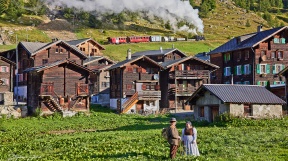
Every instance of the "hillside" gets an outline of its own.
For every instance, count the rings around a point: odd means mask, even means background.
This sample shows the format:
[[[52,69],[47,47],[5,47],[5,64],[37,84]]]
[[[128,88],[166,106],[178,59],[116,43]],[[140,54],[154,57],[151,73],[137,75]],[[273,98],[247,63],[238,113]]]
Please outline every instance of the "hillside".
[[[178,37],[190,37],[191,34],[184,32],[176,32],[166,29],[162,26],[160,21],[154,21],[152,22],[144,17],[139,17],[133,21],[125,21],[121,27],[103,28],[95,28],[87,27],[83,21],[75,19],[62,17],[53,19],[48,18],[48,16],[40,16],[22,15],[19,19],[8,21],[0,18],[0,34],[2,39],[0,42],[6,44],[0,46],[0,51],[14,48],[16,41],[32,41],[49,42],[51,39],[56,37],[60,39],[67,40],[78,39],[90,37],[103,44],[106,49],[103,53],[115,60],[123,60],[127,49],[130,48],[135,51],[154,49],[159,49],[160,46],[164,48],[170,48],[174,44],[176,48],[191,55],[201,52],[208,51],[215,48],[235,36],[256,31],[257,26],[261,24],[264,25],[264,30],[269,28],[267,22],[261,17],[261,13],[256,13],[237,7],[233,1],[229,0],[218,0],[216,4],[216,8],[211,10],[207,15],[207,18],[202,18],[204,26],[204,35],[206,39],[205,41],[197,42],[190,42],[158,43],[128,44],[124,45],[120,48],[116,45],[104,45],[108,38],[106,37],[136,35],[166,35]],[[280,17],[285,21],[285,14],[280,15],[273,15]],[[200,1],[195,1],[196,5],[200,6]],[[284,21],[280,20],[283,24],[287,24]]]

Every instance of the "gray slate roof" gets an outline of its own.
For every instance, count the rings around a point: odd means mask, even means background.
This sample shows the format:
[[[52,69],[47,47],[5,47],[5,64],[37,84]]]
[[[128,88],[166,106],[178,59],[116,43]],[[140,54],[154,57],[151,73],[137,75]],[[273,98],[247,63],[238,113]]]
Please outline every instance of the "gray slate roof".
[[[33,67],[25,69],[23,72],[32,72],[34,71],[39,72],[53,67],[66,63],[82,69],[88,72],[93,72],[93,71],[81,65],[67,59],[62,59],[64,60],[60,60],[50,63],[40,66]]]
[[[202,60],[210,62],[210,54],[209,56],[207,52],[202,52],[204,53],[199,53],[195,55],[194,56]]]
[[[177,50],[178,51],[184,55],[185,57],[186,55],[184,53],[177,49],[162,49],[162,52],[159,48],[159,50],[150,50],[138,52],[134,52],[136,53],[132,54],[132,57],[136,57],[144,55],[147,56],[154,56],[161,55],[165,55],[172,52]]]
[[[48,44],[48,43],[31,42],[20,42],[20,45],[21,43],[23,47],[30,53],[34,53],[34,52]]]
[[[158,66],[163,69],[163,67],[159,64],[153,60],[146,56],[140,56],[136,57],[132,57],[131,59],[126,59],[123,61],[117,63],[113,65],[109,68],[106,70],[111,70],[116,68],[120,68],[124,67],[127,63],[131,63],[143,58],[144,59],[145,59],[154,64],[157,66]]]
[[[266,88],[262,86],[252,85],[246,85],[218,84],[203,84],[202,86],[197,89],[187,101],[188,103],[189,101],[197,99],[198,95],[198,93],[204,90],[204,91],[208,91],[225,103],[238,103],[240,104],[245,103],[266,104],[285,104],[287,103],[274,94],[266,89]]]
[[[184,57],[179,59],[168,61],[161,63],[161,67],[162,66],[166,69],[171,67],[172,65],[181,63],[186,61],[190,59],[193,60],[199,61],[203,63],[213,67],[215,68],[219,68],[218,66],[210,63],[201,59],[200,59],[196,57],[191,56],[187,57]]]
[[[226,43],[215,49],[210,52],[209,53],[209,54],[213,54],[225,52],[233,51],[241,49],[249,48],[254,47],[260,43],[261,42],[269,38],[275,34],[287,28],[286,26],[284,27],[280,27],[272,29],[259,32],[252,33],[236,37],[232,39]],[[244,40],[238,44],[236,40],[240,37],[242,37]]]
[[[77,46],[81,44],[90,40],[94,42],[94,43],[98,45],[98,47],[99,47],[103,50],[104,50],[106,49],[102,46],[96,41],[90,38],[83,38],[85,39],[80,39],[68,41],[66,42],[69,43],[71,45]]]

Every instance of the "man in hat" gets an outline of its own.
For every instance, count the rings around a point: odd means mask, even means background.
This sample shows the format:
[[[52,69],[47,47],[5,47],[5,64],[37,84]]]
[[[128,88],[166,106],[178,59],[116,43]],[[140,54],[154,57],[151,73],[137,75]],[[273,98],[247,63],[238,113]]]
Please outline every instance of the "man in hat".
[[[171,159],[175,158],[178,148],[181,137],[179,135],[178,131],[176,127],[176,118],[171,118],[170,121],[170,126],[168,130],[168,141],[170,145],[170,157]]]

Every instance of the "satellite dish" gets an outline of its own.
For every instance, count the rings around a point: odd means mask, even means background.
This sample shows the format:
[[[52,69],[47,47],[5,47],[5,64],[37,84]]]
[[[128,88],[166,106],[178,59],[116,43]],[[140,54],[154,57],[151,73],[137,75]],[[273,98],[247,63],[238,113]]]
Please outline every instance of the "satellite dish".
[[[154,74],[153,77],[154,80],[158,80],[159,79],[159,75],[158,74]]]

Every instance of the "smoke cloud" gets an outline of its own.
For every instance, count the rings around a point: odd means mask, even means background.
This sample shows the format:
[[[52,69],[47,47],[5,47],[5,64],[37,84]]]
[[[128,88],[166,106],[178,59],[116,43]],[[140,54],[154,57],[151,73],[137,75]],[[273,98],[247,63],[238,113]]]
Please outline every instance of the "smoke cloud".
[[[44,0],[51,6],[59,6],[71,8],[73,7],[79,9],[89,12],[95,11],[98,13],[110,13],[112,12],[117,14],[125,10],[128,10],[134,12],[144,11],[147,12],[147,11],[155,16],[162,18],[165,22],[169,21],[174,28],[179,20],[184,20],[195,27],[195,29],[189,29],[186,25],[180,28],[175,30],[185,30],[189,32],[195,32],[195,30],[198,32],[203,33],[204,29],[203,21],[199,17],[198,10],[193,8],[189,3],[189,1],[173,0]]]

